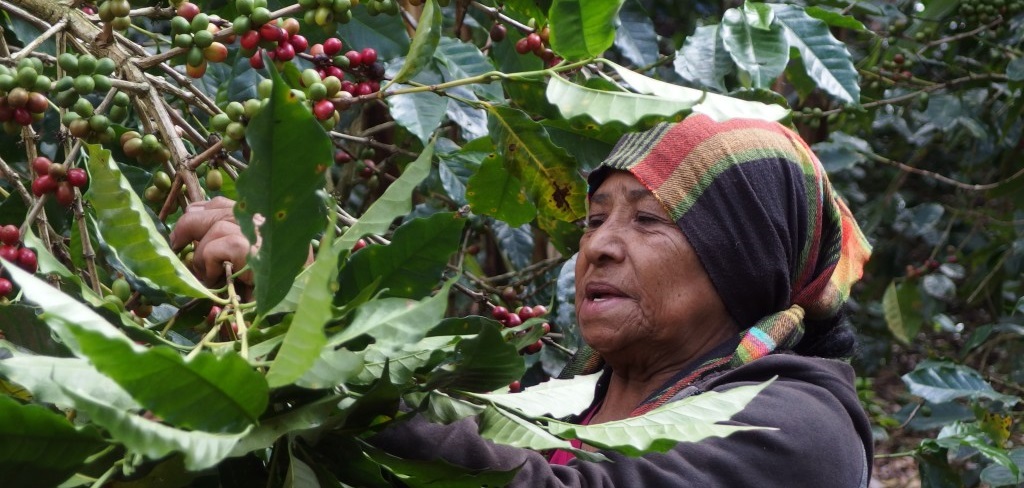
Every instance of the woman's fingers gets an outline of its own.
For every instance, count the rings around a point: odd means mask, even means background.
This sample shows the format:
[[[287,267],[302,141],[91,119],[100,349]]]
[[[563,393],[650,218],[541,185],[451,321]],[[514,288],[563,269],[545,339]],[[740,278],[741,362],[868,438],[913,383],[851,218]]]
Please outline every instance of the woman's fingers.
[[[225,222],[234,223],[233,207],[234,202],[221,196],[211,201],[192,204],[187,207],[186,211],[178,221],[170,235],[170,243],[173,250],[180,250],[192,242],[202,240],[218,222]]]
[[[256,252],[242,234],[238,225],[233,222],[223,221],[216,222],[212,225],[196,246],[193,264],[196,275],[208,286],[217,283],[224,275],[223,262],[231,262],[233,270],[237,271],[245,266],[250,251]],[[239,279],[248,284],[252,283],[251,273],[244,273]]]

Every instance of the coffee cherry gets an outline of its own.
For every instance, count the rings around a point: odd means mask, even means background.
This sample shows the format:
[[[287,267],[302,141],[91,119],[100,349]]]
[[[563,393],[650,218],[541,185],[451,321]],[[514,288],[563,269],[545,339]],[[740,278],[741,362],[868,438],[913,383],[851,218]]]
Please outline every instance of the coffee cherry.
[[[369,66],[376,62],[378,56],[376,50],[372,48],[368,47],[361,50],[361,64]]]
[[[207,189],[211,191],[218,191],[222,188],[223,182],[223,177],[221,171],[215,168],[210,170],[206,177],[206,181]]]
[[[190,22],[192,22],[196,16],[200,13],[200,9],[197,5],[190,2],[183,2],[177,7],[176,14],[181,17]]]
[[[43,174],[35,179],[32,184],[32,191],[35,196],[40,197],[45,194],[55,191],[57,188],[57,182],[47,174]]]
[[[275,25],[267,23],[261,26],[259,30],[260,37],[264,41],[272,42],[276,42],[280,40],[282,30]]]
[[[353,68],[360,66],[362,63],[362,57],[360,53],[353,50],[351,50],[345,53],[345,57],[349,59],[349,66]]]
[[[521,320],[525,321],[535,316],[532,308],[528,306],[523,306],[518,309],[516,313],[520,318]]]
[[[111,293],[123,302],[128,300],[131,294],[131,288],[129,283],[123,278],[116,278],[111,285]]]
[[[353,246],[351,250],[352,254],[366,247],[367,246],[367,242],[363,239],[359,239]]]
[[[545,306],[541,305],[537,305],[533,307],[533,317],[540,317],[546,315],[548,312]]]
[[[504,25],[499,23],[495,23],[490,30],[490,37],[493,42],[499,42],[503,41],[506,37],[507,33],[507,29]]]
[[[259,32],[255,31],[249,31],[241,36],[240,41],[240,46],[245,50],[253,50],[257,48],[260,41],[260,36]]]
[[[74,201],[74,191],[72,186],[67,182],[66,181],[58,183],[58,185],[55,194],[57,202],[63,206],[70,207]]]
[[[343,46],[341,41],[337,38],[332,37],[325,40],[322,45],[323,53],[328,56],[332,57],[338,54],[341,50]]]
[[[335,112],[334,104],[330,100],[324,99],[315,103],[313,107],[313,112],[317,119],[323,121],[329,119]]]
[[[514,313],[510,313],[504,321],[506,327],[513,328],[511,327],[516,327],[522,324],[522,320],[520,316]]]
[[[14,245],[4,245],[0,246],[0,258],[13,263],[17,263],[18,259],[18,248],[16,244]]]
[[[347,152],[343,150],[337,150],[334,154],[334,159],[336,164],[341,165],[347,164],[352,161],[352,156]]]
[[[304,36],[298,35],[292,35],[289,40],[289,42],[293,47],[296,52],[305,52],[309,47],[308,40]]]
[[[18,252],[18,265],[25,270],[31,273],[36,273],[38,263],[37,261],[37,257],[34,251],[23,246]]]
[[[288,61],[293,60],[296,54],[296,51],[293,45],[286,42],[279,45],[274,52],[276,60],[281,61]]]
[[[551,332],[551,326],[549,323],[545,322],[546,323],[542,323],[541,327],[545,335]]]
[[[41,175],[48,174],[52,161],[45,157],[39,157],[35,158],[32,163],[32,167],[37,175]]]
[[[893,57],[893,62],[899,65],[900,65],[904,64],[905,60],[905,56],[901,53],[896,53]]]
[[[20,231],[18,227],[11,224],[0,227],[0,242],[10,246],[16,246],[20,241]]]
[[[514,46],[515,51],[520,55],[524,55],[531,51],[527,38],[524,37],[516,42]]]
[[[510,383],[509,388],[510,393],[517,393],[521,391],[522,390],[521,383],[521,382],[517,380]]]
[[[543,345],[543,341],[537,340],[536,342],[525,347],[522,351],[526,354],[534,354],[538,352],[542,349]]]
[[[206,318],[206,323],[211,326],[215,324],[216,320],[219,315],[221,311],[221,307],[217,306],[212,306]]]
[[[492,316],[495,320],[503,321],[509,317],[509,311],[505,307],[501,306],[495,306],[492,311]]]
[[[84,169],[80,168],[72,168],[67,170],[67,180],[71,185],[75,187],[82,188],[86,186],[88,182],[88,175]]]
[[[527,41],[527,46],[530,51],[535,51],[543,46],[542,40],[538,34],[534,33],[529,33],[525,38]]]

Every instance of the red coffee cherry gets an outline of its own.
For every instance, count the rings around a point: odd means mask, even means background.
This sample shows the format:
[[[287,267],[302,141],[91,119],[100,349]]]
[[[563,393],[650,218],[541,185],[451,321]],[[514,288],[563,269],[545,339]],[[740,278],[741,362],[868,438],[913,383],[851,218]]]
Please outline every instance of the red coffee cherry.
[[[492,311],[492,316],[495,320],[503,321],[509,317],[509,311],[505,307],[501,306],[495,306]]]
[[[8,280],[4,278],[0,278],[0,298],[5,297],[9,295],[13,292],[13,284]]]
[[[0,242],[10,246],[15,246],[19,243],[21,238],[19,227],[10,224],[0,227]]]
[[[23,247],[18,252],[18,263],[20,267],[32,273],[36,271],[38,263],[36,253],[28,248]]]

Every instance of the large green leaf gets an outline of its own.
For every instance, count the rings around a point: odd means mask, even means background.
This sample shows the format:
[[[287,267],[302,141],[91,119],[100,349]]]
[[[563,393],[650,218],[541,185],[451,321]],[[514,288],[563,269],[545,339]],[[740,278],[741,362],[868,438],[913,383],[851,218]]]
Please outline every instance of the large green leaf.
[[[601,373],[595,373],[590,375],[580,375],[570,379],[554,379],[526,389],[518,393],[504,393],[474,394],[474,396],[520,412],[531,417],[547,416],[554,418],[560,418],[581,413],[585,409],[592,403],[596,385]]]
[[[448,281],[434,296],[418,301],[401,298],[384,298],[369,301],[358,308],[352,323],[328,341],[331,346],[342,345],[364,334],[369,334],[375,339],[377,346],[386,351],[397,351],[402,345],[418,341],[424,337],[429,330],[441,320],[448,305],[448,292],[454,281]]]
[[[300,435],[304,432],[318,429],[333,421],[332,415],[338,413],[337,405],[343,397],[339,395],[329,395],[314,401],[262,420],[260,425],[254,427],[232,447],[231,456],[239,456],[252,451],[271,447],[278,438],[287,434]]]
[[[457,338],[449,336],[427,337],[417,342],[403,345],[396,351],[385,351],[373,344],[357,354],[361,356],[364,362],[364,368],[360,374],[359,380],[365,384],[371,383],[383,374],[385,364],[389,365],[389,373],[392,383],[399,384],[404,384],[411,379],[417,370],[428,368],[439,361],[438,356],[444,356],[454,349]]]
[[[66,395],[60,385],[72,384],[77,385],[94,397],[103,398],[106,403],[116,408],[127,410],[142,408],[139,404],[115,382],[99,372],[83,358],[59,358],[44,356],[19,356],[0,361],[0,374],[28,389],[37,401],[54,404],[65,408],[74,407],[74,400]]]
[[[641,416],[593,425],[578,425],[556,421],[549,421],[548,430],[561,437],[581,439],[589,445],[617,451],[630,456],[638,456],[647,452],[665,452],[680,442],[697,442],[709,437],[725,437],[739,431],[767,429],[771,427],[725,425],[717,423],[727,420],[740,411],[762,390],[775,380],[770,380],[761,384],[737,387],[724,392],[711,391],[666,404]]]
[[[521,377],[525,371],[525,364],[516,347],[505,340],[496,325],[489,324],[484,326],[476,337],[463,339],[456,344],[455,351],[450,363],[443,365],[429,377],[428,384],[435,388],[450,388],[473,392],[491,391],[504,387]]]
[[[267,386],[263,376],[251,369],[246,361],[232,352],[220,356],[204,351],[187,362],[176,350],[165,347],[146,348],[136,345],[118,329],[108,323],[89,308],[14,266],[6,265],[7,270],[22,289],[27,299],[40,305],[46,312],[44,320],[73,351],[89,359],[98,370],[115,381],[143,406],[175,425],[214,431],[239,430],[255,422],[267,405]]]
[[[687,37],[674,62],[674,67],[677,73],[684,78],[721,92],[727,91],[724,81],[725,76],[733,72],[734,66],[730,56],[719,33],[720,25],[697,26],[693,34]]]
[[[413,219],[396,229],[390,244],[386,246],[370,246],[352,256],[342,271],[338,281],[343,285],[338,295],[342,303],[347,303],[368,286],[374,284],[388,296],[417,299],[422,297],[437,285],[451,255],[457,250],[466,220],[450,212],[441,212],[426,218]]]
[[[146,206],[132,189],[108,151],[97,145],[88,145],[90,157],[88,167],[91,179],[90,188],[85,196],[95,211],[99,232],[114,256],[128,268],[134,276],[151,288],[163,290],[169,293],[193,297],[212,297],[211,293],[199,282],[177,257],[146,212]]]
[[[327,134],[306,106],[291,91],[277,70],[270,70],[273,80],[272,94],[259,113],[249,122],[246,134],[252,153],[248,168],[240,174],[237,183],[239,200],[234,209],[236,219],[250,243],[262,242],[258,253],[249,260],[255,285],[254,294],[258,314],[265,314],[286,296],[294,279],[306,262],[310,241],[324,225],[326,217],[322,190],[325,170],[333,163],[333,146]]]
[[[493,142],[489,136],[484,136],[466,143],[462,148],[457,151],[438,155],[439,159],[439,174],[443,187],[450,197],[461,206],[467,204],[465,192],[468,180],[480,166],[483,158],[494,152]]]
[[[590,58],[603,54],[615,41],[615,30],[614,21],[624,0],[607,0],[601,1],[579,0],[554,0],[549,10],[550,26],[550,41],[552,49],[562,57],[571,60]]]
[[[737,65],[750,76],[751,84],[756,88],[769,88],[774,81],[784,70],[789,59],[789,44],[783,28],[772,21],[773,11],[765,4],[748,2],[741,8],[733,8],[726,11],[722,19],[722,35],[725,47]]]
[[[5,486],[18,487],[26,486],[40,487],[55,486],[70,477],[83,463],[88,456],[96,452],[106,444],[95,428],[91,426],[78,430],[64,417],[37,405],[22,405],[10,398],[0,395],[0,468]]]
[[[585,215],[586,185],[577,169],[577,164],[569,154],[552,142],[543,126],[532,120],[525,112],[505,106],[490,106],[490,128],[508,170],[524,183],[529,195],[538,209],[538,222],[543,230],[555,229],[557,222],[575,222]]]
[[[433,142],[425,147],[416,160],[407,166],[401,176],[388,187],[384,194],[380,196],[349,230],[340,237],[334,246],[335,252],[339,253],[343,250],[350,249],[359,239],[368,234],[384,234],[389,230],[392,223],[397,217],[407,214],[411,211],[413,192],[417,186],[430,172],[434,146]]]
[[[581,171],[585,174],[590,172],[606,158],[614,145],[624,133],[623,127],[618,125],[599,125],[591,123],[575,123],[562,119],[553,120],[548,119],[541,122],[554,143],[567,151],[578,161]]]
[[[363,362],[359,355],[345,348],[335,349],[331,347],[324,347],[309,369],[305,371],[301,377],[295,380],[295,384],[304,388],[315,389],[327,389],[345,383],[363,371],[364,367]]]
[[[504,221],[513,226],[520,226],[533,220],[537,213],[537,209],[526,196],[522,183],[507,170],[504,163],[494,152],[483,159],[481,166],[469,180],[466,189],[466,199],[475,213],[488,215]]]
[[[388,61],[404,55],[409,51],[410,41],[401,16],[383,15],[371,16],[365,8],[352,8],[353,19],[347,23],[338,25],[337,33],[347,47],[344,49],[361,49],[365,47],[372,47],[376,49],[379,59]]]
[[[912,282],[899,283],[892,281],[886,289],[882,301],[882,305],[887,326],[896,338],[905,343],[909,343],[916,335],[921,325],[921,300],[917,285]]]
[[[196,471],[216,465],[228,455],[233,447],[249,430],[234,434],[218,434],[200,431],[188,431],[177,429],[143,417],[136,413],[116,408],[106,404],[103,400],[79,391],[77,385],[62,385],[67,395],[73,398],[78,409],[88,414],[91,421],[107,430],[114,440],[121,443],[131,451],[139,453],[151,459],[158,459],[175,452],[184,454],[186,469]]]
[[[313,366],[327,341],[323,328],[333,315],[333,293],[337,286],[338,263],[339,255],[333,251],[332,244],[335,235],[333,221],[324,234],[315,261],[310,267],[308,281],[299,298],[295,314],[281,346],[266,376],[269,387],[277,387],[287,385],[298,379]]]
[[[553,449],[560,449],[574,453],[577,458],[592,461],[608,461],[604,455],[574,448],[570,442],[555,436],[540,426],[503,409],[492,406],[487,406],[479,418],[479,435],[496,443],[541,451]]]
[[[22,304],[10,304],[5,306],[0,306],[0,329],[9,341],[16,344],[37,354],[66,357],[71,355],[69,350],[60,343],[54,340],[42,319],[38,316],[35,308]]]
[[[977,423],[955,422],[942,428],[935,440],[937,445],[951,449],[956,449],[962,446],[977,449],[984,456],[1009,470],[1011,474],[1016,476],[1020,475],[1020,469],[1010,456],[1007,450],[1000,445],[995,445],[979,427]]]
[[[811,17],[802,7],[786,4],[769,4],[775,13],[776,21],[783,26],[790,46],[798,50],[808,75],[815,80],[821,89],[842,101],[855,104],[859,103],[860,91],[858,73],[851,60],[851,56],[845,45],[833,36],[827,24],[821,20]]]
[[[434,55],[435,59],[446,67],[454,79],[464,79],[495,71],[494,65],[474,44],[447,37],[443,37]],[[496,101],[503,99],[503,94],[500,83],[489,83],[472,84],[473,90],[479,95],[489,100]]]
[[[651,65],[657,61],[659,55],[658,38],[650,17],[639,0],[625,0],[615,20],[616,25],[615,32],[614,44],[626,59],[639,67]]]
[[[483,486],[507,486],[512,480],[519,468],[508,471],[490,470],[473,470],[450,464],[442,460],[424,461],[403,459],[373,448],[364,444],[365,456],[389,471],[406,485],[412,488],[477,488]]]
[[[911,372],[903,375],[902,379],[912,394],[916,395],[933,403],[942,403],[951,401],[961,398],[975,399],[984,398],[1000,401],[1008,405],[1014,405],[1021,399],[1015,396],[1002,394],[994,390],[990,384],[986,382],[979,372],[967,366],[943,361],[926,360],[922,362]]]
[[[392,118],[399,124],[415,136],[424,144],[428,143],[435,129],[439,127],[444,118],[450,104],[449,98],[432,92],[418,92],[391,96],[386,99]],[[428,59],[427,66],[423,67],[413,79],[417,83],[428,85],[436,85],[443,81],[441,73],[432,61]],[[399,88],[408,86],[398,84]]]
[[[388,84],[405,82],[413,77],[430,62],[441,39],[442,21],[442,14],[441,9],[436,0],[428,0],[423,3],[423,8],[419,18],[409,51],[399,71]]]

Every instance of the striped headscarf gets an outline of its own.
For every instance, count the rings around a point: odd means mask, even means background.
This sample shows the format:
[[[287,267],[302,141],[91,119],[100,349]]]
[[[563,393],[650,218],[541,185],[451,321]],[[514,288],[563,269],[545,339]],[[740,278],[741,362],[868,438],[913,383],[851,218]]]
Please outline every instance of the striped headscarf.
[[[738,346],[733,352],[708,358],[647,400],[634,414],[640,414],[661,405],[676,393],[711,371],[735,368],[776,351],[794,349],[804,335],[805,318],[816,324],[836,317],[869,256],[870,247],[844,202],[836,195],[817,157],[797,134],[778,123],[740,118],[718,123],[704,115],[694,114],[678,123],[662,123],[649,130],[623,136],[606,160],[588,177],[591,195],[613,170],[627,170],[653,193],[689,240],[728,311],[741,330]],[[591,351],[585,351],[569,365],[570,373],[593,372],[604,363]]]

